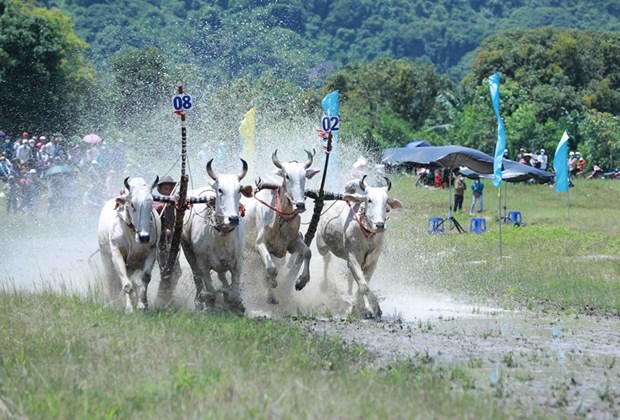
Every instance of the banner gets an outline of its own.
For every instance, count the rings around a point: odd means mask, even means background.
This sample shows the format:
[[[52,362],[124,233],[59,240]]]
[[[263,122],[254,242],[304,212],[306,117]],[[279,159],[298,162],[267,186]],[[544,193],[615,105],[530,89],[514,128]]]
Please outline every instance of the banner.
[[[498,189],[501,185],[502,175],[502,166],[504,151],[506,147],[505,130],[503,122],[500,116],[500,80],[499,73],[496,73],[489,77],[490,94],[498,123],[498,136],[495,149],[494,160],[494,172],[493,183]]]
[[[254,167],[255,145],[255,128],[256,116],[255,107],[252,107],[244,116],[239,128],[242,146],[242,157],[252,169]]]
[[[568,192],[569,186],[568,157],[568,141],[569,137],[566,131],[565,131],[558,145],[554,156],[553,165],[555,173],[555,178],[556,192]]]

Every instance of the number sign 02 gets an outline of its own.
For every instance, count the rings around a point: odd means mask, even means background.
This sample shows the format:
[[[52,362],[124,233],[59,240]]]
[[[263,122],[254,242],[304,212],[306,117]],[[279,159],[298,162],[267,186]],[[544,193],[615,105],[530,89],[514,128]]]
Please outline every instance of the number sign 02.
[[[338,131],[339,129],[339,118],[336,116],[326,116],[322,118],[322,126],[323,130],[328,132],[331,131]]]
[[[177,111],[188,110],[192,108],[191,96],[189,95],[175,95],[177,96],[173,96],[172,101],[173,107],[175,111]]]

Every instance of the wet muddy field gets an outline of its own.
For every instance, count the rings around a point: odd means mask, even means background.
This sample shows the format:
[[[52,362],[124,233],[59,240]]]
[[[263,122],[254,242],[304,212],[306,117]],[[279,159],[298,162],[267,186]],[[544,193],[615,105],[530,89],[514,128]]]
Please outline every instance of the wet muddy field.
[[[347,302],[346,269],[343,264],[336,264],[330,271],[331,282],[327,293],[319,289],[322,266],[321,258],[314,258],[311,269],[313,280],[302,292],[295,292],[291,283],[280,282],[277,294],[279,305],[267,305],[262,282],[257,276],[261,268],[255,255],[248,255],[242,284],[247,316],[293,319],[311,334],[338,335],[346,345],[360,344],[372,354],[372,363],[379,368],[386,368],[394,361],[409,360],[413,362],[465,367],[472,379],[467,387],[485,398],[490,396],[500,402],[518,406],[526,412],[573,417],[618,418],[620,413],[620,320],[616,317],[590,316],[532,311],[508,311],[485,304],[462,304],[449,297],[426,290],[406,279],[396,277],[381,263],[371,286],[380,300],[384,317],[378,321],[351,320],[346,317]],[[96,292],[101,284],[95,232],[90,232],[77,238],[72,234],[12,240],[0,284],[2,290],[63,290],[82,295]],[[194,288],[189,268],[182,257],[183,274],[176,291],[174,305],[192,310]],[[156,273],[148,294],[153,302],[157,290],[159,277]]]

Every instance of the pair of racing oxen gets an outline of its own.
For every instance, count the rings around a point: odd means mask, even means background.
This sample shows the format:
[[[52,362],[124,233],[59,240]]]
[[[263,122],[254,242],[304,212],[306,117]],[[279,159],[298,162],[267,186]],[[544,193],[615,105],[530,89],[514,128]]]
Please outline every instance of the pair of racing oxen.
[[[225,302],[235,311],[245,312],[239,287],[245,246],[257,249],[266,270],[265,277],[269,303],[277,303],[274,295],[278,270],[273,258],[284,258],[288,253],[297,255],[296,260],[304,263],[295,285],[296,290],[302,290],[309,281],[311,252],[300,234],[301,214],[305,211],[306,181],[319,173],[318,169],[312,168],[313,154],[306,150],[308,158],[304,163],[295,161],[281,162],[278,158],[276,149],[271,157],[277,174],[282,179],[281,184],[267,184],[256,178],[257,189],[241,183],[249,168],[242,158],[242,171],[237,174],[218,174],[212,167],[212,160],[205,166],[211,181],[208,186],[188,193],[189,201],[196,203],[185,212],[181,242],[184,254],[191,268],[196,288],[195,303],[198,310],[215,303],[216,291],[211,279],[211,272],[215,270],[221,283]],[[152,193],[158,182],[158,177],[151,186],[141,177],[124,179],[125,190],[120,196],[107,202],[100,215],[98,235],[99,247],[110,298],[124,297],[126,312],[148,308],[147,290],[157,256],[161,227],[159,215],[152,208],[153,201],[168,198]],[[368,284],[376,267],[382,248],[387,210],[401,206],[400,201],[387,197],[392,184],[387,177],[385,186],[372,187],[367,184],[364,177],[347,184],[344,194],[338,195],[341,200],[326,203],[327,210],[321,215],[317,232],[317,248],[325,260],[322,290],[327,289],[327,267],[332,254],[345,260],[358,287],[358,301],[363,303],[362,313],[366,317],[381,317],[381,311],[375,299],[371,299]],[[130,276],[141,270],[141,283],[134,285]],[[248,197],[244,217],[241,196]],[[295,276],[299,270],[298,265],[291,270]],[[353,280],[349,280],[350,293]],[[230,283],[226,274],[230,271]]]

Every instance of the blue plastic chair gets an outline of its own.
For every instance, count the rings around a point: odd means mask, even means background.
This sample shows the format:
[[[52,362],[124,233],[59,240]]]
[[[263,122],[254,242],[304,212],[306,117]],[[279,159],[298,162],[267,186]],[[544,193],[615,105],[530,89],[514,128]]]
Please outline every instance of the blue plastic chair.
[[[520,211],[510,211],[509,213],[508,211],[508,216],[512,223],[516,226],[521,226],[522,224],[522,216]]]
[[[470,223],[469,232],[479,234],[487,232],[486,219],[484,218],[471,218]]]
[[[443,218],[439,217],[430,217],[428,220],[427,229],[427,233],[430,234],[437,234],[444,233],[444,227]]]

